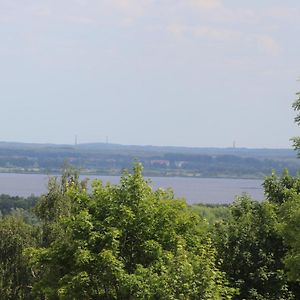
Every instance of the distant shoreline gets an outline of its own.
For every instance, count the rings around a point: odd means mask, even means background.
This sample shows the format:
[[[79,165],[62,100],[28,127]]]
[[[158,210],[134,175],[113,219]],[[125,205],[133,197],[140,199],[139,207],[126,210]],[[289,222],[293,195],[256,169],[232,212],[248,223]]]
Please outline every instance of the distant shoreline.
[[[259,177],[247,176],[213,176],[208,177],[202,176],[180,175],[162,175],[156,174],[152,175],[152,174],[153,173],[145,171],[147,172],[143,172],[144,177],[166,178],[187,178],[194,179],[192,178],[199,179],[236,179],[257,180],[262,180],[268,175]],[[58,171],[52,171],[48,172],[38,171],[18,171],[12,170],[4,171],[0,170],[0,174],[10,174],[31,175],[35,175],[56,176],[60,176],[62,172]],[[80,172],[80,169],[79,172],[80,176],[111,176],[118,177],[122,176],[122,172],[118,173],[96,173]]]
[[[210,178],[249,179],[261,179],[270,175],[274,169],[280,175],[286,167],[293,177],[300,171],[300,161],[293,149],[261,149],[239,148],[204,148],[144,146],[131,146],[106,143],[69,145],[37,144],[15,143],[0,142],[0,173],[60,175],[63,164],[68,164],[78,169],[81,174],[88,176],[120,176],[124,169],[130,170],[135,162],[143,163],[145,176],[156,177]]]

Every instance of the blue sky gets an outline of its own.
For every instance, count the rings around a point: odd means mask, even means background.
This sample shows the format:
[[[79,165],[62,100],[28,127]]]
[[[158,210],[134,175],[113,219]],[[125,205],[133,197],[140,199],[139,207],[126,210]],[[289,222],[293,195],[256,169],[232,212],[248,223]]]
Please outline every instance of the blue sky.
[[[289,0],[284,1],[190,0],[46,0],[0,0],[0,101],[1,107],[0,130],[0,140],[7,141],[65,143],[73,143],[76,134],[79,142],[105,142],[107,135],[110,142],[125,144],[190,146],[197,147],[230,147],[235,140],[237,147],[291,147],[289,138],[300,134],[300,130],[293,122],[294,113],[290,107],[300,86],[300,56],[300,2]]]

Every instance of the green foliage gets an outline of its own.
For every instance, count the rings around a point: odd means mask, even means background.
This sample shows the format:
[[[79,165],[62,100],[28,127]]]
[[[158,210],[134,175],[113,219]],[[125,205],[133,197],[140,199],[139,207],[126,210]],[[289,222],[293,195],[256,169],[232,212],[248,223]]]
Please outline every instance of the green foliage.
[[[294,120],[297,125],[300,125],[300,92],[296,93],[297,98],[293,104],[293,108],[297,113],[296,118],[295,116]],[[300,150],[300,137],[294,137],[290,140],[292,140],[294,149],[296,150]],[[298,153],[298,157],[300,155],[299,151]]]
[[[286,268],[285,272],[291,282],[290,284],[295,294],[299,299],[300,295],[300,260],[299,262],[300,251],[300,178],[290,176],[286,170],[280,177],[274,174],[266,179],[264,184],[267,197],[272,203],[276,203],[276,211],[278,219],[278,232],[283,240],[284,250],[282,259]]]
[[[48,184],[48,193],[42,196],[37,203],[34,209],[36,216],[42,221],[43,233],[43,245],[46,246],[50,244],[58,236],[63,235],[62,229],[58,225],[58,221],[64,216],[70,216],[72,212],[72,200],[69,196],[67,192],[69,187],[75,187],[79,190],[86,190],[86,181],[79,182],[79,176],[77,170],[71,167],[67,164],[65,164],[62,171],[62,175],[60,178],[54,177],[50,177]]]
[[[171,194],[162,190],[153,191],[142,175],[142,167],[136,163],[133,174],[124,173],[119,185],[113,186],[109,184],[104,187],[100,181],[94,181],[92,194],[74,182],[68,183],[66,190],[57,196],[57,190],[54,190],[58,202],[48,195],[39,206],[39,215],[48,223],[56,223],[56,235],[43,247],[28,248],[26,252],[32,267],[38,278],[33,290],[36,297],[45,297],[49,299],[188,299],[230,299],[234,290],[228,287],[223,274],[218,270],[215,251],[208,233],[207,223],[189,209],[185,202],[172,199]],[[61,204],[66,202],[68,207],[65,212]],[[54,214],[50,213],[54,208]]]
[[[288,170],[286,169],[281,176],[277,176],[277,175],[274,171],[271,176],[266,177],[263,184],[266,197],[266,199],[274,203],[281,204],[288,200],[293,198],[300,193],[300,177],[294,177],[290,176]]]
[[[280,213],[282,221],[280,228],[280,232],[284,240],[285,244],[288,248],[284,261],[287,268],[288,272],[289,279],[296,282],[300,283],[300,195],[298,195],[283,204],[280,209]]]
[[[218,253],[222,261],[222,269],[227,275],[230,282],[234,287],[239,288],[240,294],[235,299],[293,299],[292,293],[289,289],[288,282],[284,270],[284,266],[282,261],[285,251],[282,239],[278,231],[278,218],[276,212],[276,204],[267,201],[261,202],[254,201],[245,195],[237,199],[231,208],[231,217],[226,221],[216,225],[216,239]]]
[[[212,204],[214,205],[206,204],[195,204],[191,206],[191,209],[201,216],[203,218],[207,220],[209,224],[213,224],[219,221],[226,220],[229,218],[230,214],[230,210],[228,205],[224,205]]]
[[[4,194],[0,194],[0,209],[1,215],[5,216],[6,215],[17,209],[21,209],[28,210],[34,207],[37,202],[39,198],[33,195],[26,198],[17,196],[12,196]]]
[[[294,282],[300,296],[300,217],[300,177],[294,178],[285,173],[282,177],[278,178],[273,176],[268,179],[266,186],[269,188],[272,200],[281,204],[278,209],[278,213],[281,221],[279,229],[281,235],[287,248],[284,259],[285,265],[288,271],[287,274],[290,280]],[[296,93],[297,98],[293,105],[293,109],[298,113],[294,119],[296,125],[300,125],[300,92]],[[295,150],[298,150],[298,157],[300,157],[300,137],[295,137],[291,139]],[[272,194],[272,188],[274,191]]]
[[[251,200],[247,195],[239,197],[230,207],[202,205],[187,206],[184,201],[175,199],[172,190],[161,190],[153,191],[148,182],[143,179],[141,165],[136,164],[132,174],[124,173],[118,185],[103,185],[101,181],[94,181],[90,193],[86,187],[86,182],[79,182],[78,172],[66,167],[62,177],[49,180],[49,192],[40,198],[34,210],[40,221],[33,227],[25,209],[10,209],[10,215],[0,219],[0,270],[2,275],[0,283],[0,298],[7,299],[173,299],[286,299],[299,299],[300,295],[300,187],[299,178],[290,176],[286,170],[281,177],[274,173],[265,179],[264,185],[267,201],[259,202]]]
[[[34,279],[28,264],[27,258],[23,256],[23,250],[28,247],[36,245],[38,234],[37,229],[32,226],[25,223],[20,215],[14,214],[0,219],[0,295],[0,299],[10,299],[14,300],[19,299],[31,299],[29,295],[31,287]]]

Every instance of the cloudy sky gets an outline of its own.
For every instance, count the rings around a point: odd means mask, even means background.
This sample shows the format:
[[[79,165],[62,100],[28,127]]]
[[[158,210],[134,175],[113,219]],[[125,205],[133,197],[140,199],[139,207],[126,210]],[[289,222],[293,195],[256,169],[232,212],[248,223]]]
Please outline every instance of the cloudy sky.
[[[294,113],[290,105],[296,98],[295,94],[300,88],[300,0],[255,0],[249,1],[229,0],[31,0],[0,0],[0,101],[1,107],[0,130],[0,141],[74,143],[74,136],[78,135],[78,142],[105,142],[107,135],[110,142],[124,144],[211,147],[230,147],[235,140],[237,147],[290,147],[289,137],[300,135],[300,129],[293,122]]]

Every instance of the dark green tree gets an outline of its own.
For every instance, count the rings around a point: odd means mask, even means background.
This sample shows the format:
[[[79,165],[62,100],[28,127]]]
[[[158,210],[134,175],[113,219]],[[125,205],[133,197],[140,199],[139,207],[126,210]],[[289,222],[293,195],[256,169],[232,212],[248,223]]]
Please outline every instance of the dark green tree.
[[[290,176],[287,171],[282,176],[278,176],[275,174],[265,179],[264,185],[266,193],[267,199],[271,202],[276,204],[276,211],[278,218],[278,232],[283,239],[284,247],[283,259],[289,280],[293,282],[292,286],[295,290],[295,292],[300,298],[300,285],[299,287],[300,279],[300,178]]]
[[[34,274],[32,274],[28,264],[28,259],[23,254],[23,250],[28,247],[36,246],[38,239],[38,232],[37,228],[25,223],[21,215],[16,214],[9,215],[1,219],[0,220],[0,299],[9,299],[13,300],[20,299],[31,299],[29,295],[34,281]]]
[[[280,177],[274,171],[271,176],[266,177],[263,183],[264,191],[267,200],[271,202],[279,205],[293,198],[295,195],[300,193],[300,177],[294,177],[290,176],[287,168]]]
[[[287,273],[290,280],[299,284],[300,282],[300,195],[298,194],[292,198],[281,206],[280,211],[282,222],[280,228],[280,232],[283,238],[284,242],[288,249],[285,255],[284,260],[286,267],[288,271]]]
[[[277,200],[280,204],[279,213],[281,219],[280,230],[281,235],[288,250],[285,255],[284,261],[287,269],[289,279],[296,283],[295,286],[299,292],[300,276],[300,178],[288,176],[288,174],[285,174],[279,178],[273,177],[268,179],[267,183],[267,187],[272,187],[276,187],[276,193],[268,193],[272,202]],[[296,93],[297,98],[293,104],[293,109],[298,113],[294,119],[296,125],[300,125],[300,92]],[[298,150],[298,157],[300,157],[300,136],[291,139],[295,150]]]
[[[252,200],[247,196],[242,196],[235,201],[231,208],[231,216],[227,221],[221,222],[216,224],[215,235],[215,241],[217,246],[219,258],[222,260],[221,269],[227,274],[229,282],[235,287],[239,289],[239,295],[234,299],[266,299],[270,300],[285,299],[295,299],[289,287],[287,277],[285,274],[283,260],[285,249],[281,236],[278,231],[278,217],[276,211],[276,204],[267,201],[259,202]]]
[[[294,120],[297,125],[300,125],[300,92],[299,92],[295,94],[297,97],[292,106],[293,108],[297,113],[296,118],[295,116]],[[298,136],[299,137],[294,137],[291,139],[293,143],[293,147],[297,150],[299,151],[300,149],[300,137]],[[299,157],[299,152],[298,154]]]
[[[52,240],[56,238],[59,233],[60,227],[56,225],[63,216],[67,216],[71,214],[72,206],[72,201],[67,193],[68,188],[71,186],[75,187],[79,190],[86,190],[86,186],[87,182],[79,180],[79,175],[78,170],[69,165],[70,164],[64,163],[62,170],[62,175],[59,177],[50,177],[48,183],[48,190],[47,194],[41,196],[34,209],[36,216],[40,219],[42,228],[43,236],[43,245],[46,246],[50,244]]]

